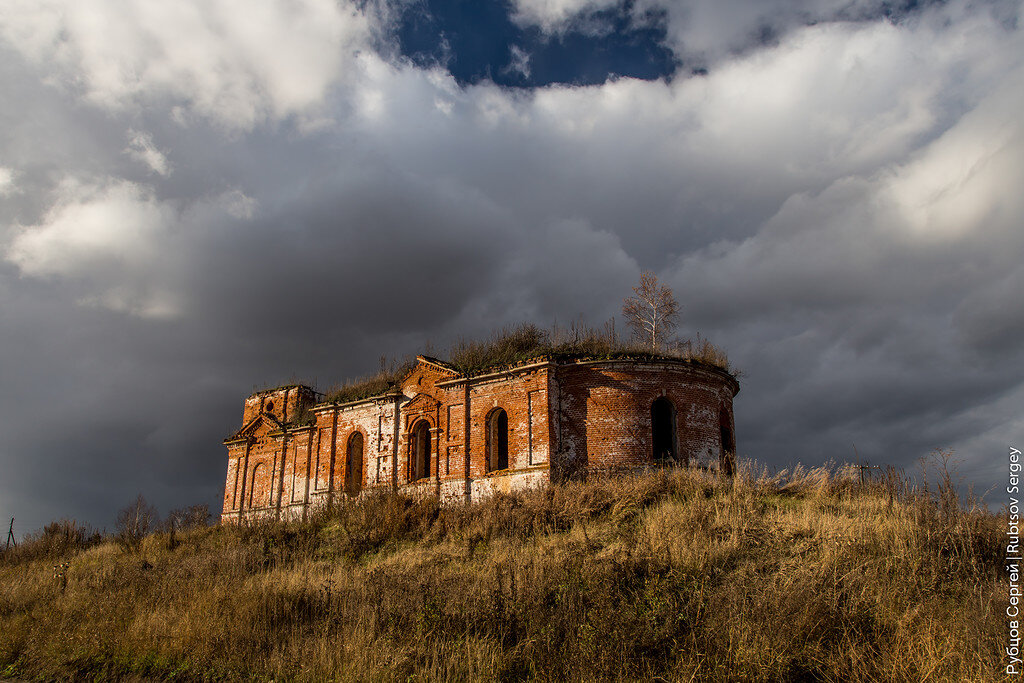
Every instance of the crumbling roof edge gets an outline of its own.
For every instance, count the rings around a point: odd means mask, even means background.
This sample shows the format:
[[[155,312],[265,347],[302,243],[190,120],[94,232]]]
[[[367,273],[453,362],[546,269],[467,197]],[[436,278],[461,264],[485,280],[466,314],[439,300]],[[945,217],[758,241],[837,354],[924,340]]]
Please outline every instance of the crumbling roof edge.
[[[494,366],[498,369],[489,369],[479,374],[462,374],[451,379],[438,382],[436,386],[443,387],[456,385],[468,382],[474,382],[499,377],[503,375],[556,365],[557,362],[543,356],[526,360],[521,363],[502,367]]]
[[[635,363],[669,363],[701,368],[723,375],[736,385],[734,393],[739,391],[738,380],[730,371],[718,365],[697,359],[676,357],[659,354],[632,355],[626,354],[603,357],[584,354],[560,353],[551,353],[533,357],[511,365],[486,367],[476,374],[462,373],[457,377],[437,383],[440,387],[472,380],[477,380],[534,367],[540,367],[546,365],[568,365],[572,364],[624,362]]]
[[[734,395],[739,393],[739,382],[734,374],[721,366],[697,359],[680,358],[663,354],[621,355],[612,355],[604,357],[569,353],[549,353],[533,357],[511,365],[486,367],[475,373],[460,372],[457,367],[446,361],[420,354],[416,356],[416,361],[429,365],[450,374],[452,378],[436,382],[439,387],[458,385],[464,382],[484,380],[510,373],[551,365],[560,365],[620,362],[643,363],[669,363],[704,369],[722,376],[732,384]],[[392,388],[384,392],[349,401],[337,402],[322,400],[312,406],[311,412],[320,412],[333,408],[345,408],[364,403],[383,400],[402,395],[398,387],[417,369],[415,365]],[[288,385],[288,387],[305,387],[321,397],[327,396],[304,385]]]
[[[301,389],[305,389],[318,396],[322,396],[323,392],[318,391],[313,387],[309,385],[298,383],[290,383],[264,389],[261,389],[250,394],[249,398],[261,395],[294,388]]]
[[[360,404],[402,397],[402,393],[393,387],[391,390],[378,394],[354,400],[342,402],[323,401],[314,405],[310,409],[313,413],[321,412],[335,408],[347,408]]]
[[[434,357],[420,354],[416,356],[416,360],[433,366],[455,376],[462,375],[455,366],[448,362]],[[410,372],[410,373],[415,370],[415,366]]]
[[[632,357],[628,356],[605,358],[582,357],[557,364],[562,365],[591,365],[620,362],[653,364],[660,363],[665,363],[690,367],[699,369],[717,374],[728,380],[733,386],[733,395],[738,394],[740,389],[737,377],[729,371],[715,364],[697,359],[679,358],[661,355],[654,355],[650,357]]]
[[[277,424],[279,429],[284,424],[272,414],[264,412],[255,416],[235,432],[222,441],[226,444],[239,441],[244,441],[247,437],[242,435],[256,423],[266,418],[270,418]]]

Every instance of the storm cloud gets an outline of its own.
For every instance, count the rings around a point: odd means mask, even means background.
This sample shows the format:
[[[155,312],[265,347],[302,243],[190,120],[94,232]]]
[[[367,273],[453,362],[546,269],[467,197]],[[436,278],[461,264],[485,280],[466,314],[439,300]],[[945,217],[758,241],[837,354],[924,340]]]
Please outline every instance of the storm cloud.
[[[860,458],[909,468],[935,447],[956,449],[968,482],[984,490],[998,482],[1007,443],[1024,443],[1024,399],[1022,226],[1024,61],[1019,2],[884,3],[813,1],[760,3],[553,1],[520,0],[506,7],[508,25],[532,34],[535,45],[609,40],[608,31],[638,30],[677,57],[673,69],[647,80],[611,73],[607,78],[506,87],[486,78],[456,78],[444,59],[407,56],[400,35],[410,12],[430,13],[430,3],[263,2],[51,2],[6,2],[0,12],[0,252],[0,378],[0,514],[17,516],[23,532],[65,514],[104,526],[139,491],[164,509],[200,501],[216,506],[226,458],[220,440],[238,426],[242,398],[255,387],[293,380],[331,384],[374,371],[381,356],[397,357],[528,319],[543,325],[583,317],[597,326],[616,314],[642,270],[654,270],[682,302],[681,335],[711,337],[743,372],[736,410],[739,454],[776,466]],[[531,56],[522,42],[500,58],[528,80]]]

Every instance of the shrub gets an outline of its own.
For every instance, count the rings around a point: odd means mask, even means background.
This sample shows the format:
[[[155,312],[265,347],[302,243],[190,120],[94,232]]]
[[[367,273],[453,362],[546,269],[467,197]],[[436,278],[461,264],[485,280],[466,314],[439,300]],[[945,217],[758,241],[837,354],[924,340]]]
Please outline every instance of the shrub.
[[[118,542],[125,550],[134,551],[138,550],[142,540],[149,532],[158,528],[159,518],[156,508],[149,504],[140,493],[133,502],[118,512],[115,537]]]
[[[173,528],[179,531],[186,531],[191,529],[208,527],[212,518],[208,505],[204,503],[174,509],[168,514],[161,527],[164,531],[169,531]]]
[[[71,519],[63,519],[46,525],[40,532],[26,535],[22,543],[7,550],[3,555],[8,561],[21,561],[33,559],[59,559],[76,553],[98,544],[103,540],[99,531]]]

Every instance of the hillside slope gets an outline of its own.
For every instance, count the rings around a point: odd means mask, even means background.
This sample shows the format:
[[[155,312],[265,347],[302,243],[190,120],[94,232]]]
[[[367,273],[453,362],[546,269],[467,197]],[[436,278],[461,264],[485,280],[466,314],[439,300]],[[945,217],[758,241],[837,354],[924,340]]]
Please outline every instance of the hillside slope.
[[[917,490],[896,473],[864,487],[845,474],[800,470],[771,477],[743,471],[731,482],[703,472],[682,470],[572,484],[466,506],[440,507],[435,502],[383,496],[342,505],[310,522],[196,529],[179,534],[173,551],[165,534],[152,534],[133,552],[108,539],[90,548],[24,546],[0,558],[0,676],[27,678],[135,678],[237,680],[652,680],[996,680],[1001,678],[1007,584],[1000,577],[1001,518],[957,500],[948,480],[936,491]],[[53,569],[66,561],[63,580]]]

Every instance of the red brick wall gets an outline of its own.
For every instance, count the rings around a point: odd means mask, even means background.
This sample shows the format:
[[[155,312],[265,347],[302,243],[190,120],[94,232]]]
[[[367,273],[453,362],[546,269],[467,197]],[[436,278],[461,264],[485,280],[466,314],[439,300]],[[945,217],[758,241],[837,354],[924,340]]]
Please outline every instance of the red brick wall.
[[[229,456],[224,505],[224,515],[236,514],[242,510],[255,510],[276,515],[281,508],[307,503],[309,492],[307,488],[310,455],[310,437],[314,432],[310,427],[283,432],[276,423],[267,422],[253,434],[250,441],[241,441],[228,444]]]
[[[357,457],[352,460],[357,468],[353,481],[358,489],[381,486],[391,486],[394,437],[394,399],[367,400],[339,406],[321,406],[316,409],[315,459],[313,483],[317,495],[343,491],[349,479],[348,464],[348,449],[351,440],[356,433],[362,435],[362,448],[361,459]]]
[[[681,362],[644,362],[603,361],[562,365],[557,370],[558,400],[551,406],[559,423],[556,476],[570,476],[584,468],[597,469],[654,465],[651,414],[652,403],[662,395],[671,401],[675,409],[678,458],[683,461],[717,462],[721,451],[720,411],[725,408],[732,426],[732,399],[738,387],[734,379],[722,372],[704,369]]]
[[[286,422],[294,420],[301,410],[311,408],[316,403],[316,393],[308,387],[296,385],[262,391],[254,394],[245,400],[242,424],[246,424],[251,420],[261,414],[271,414],[280,422]]]

